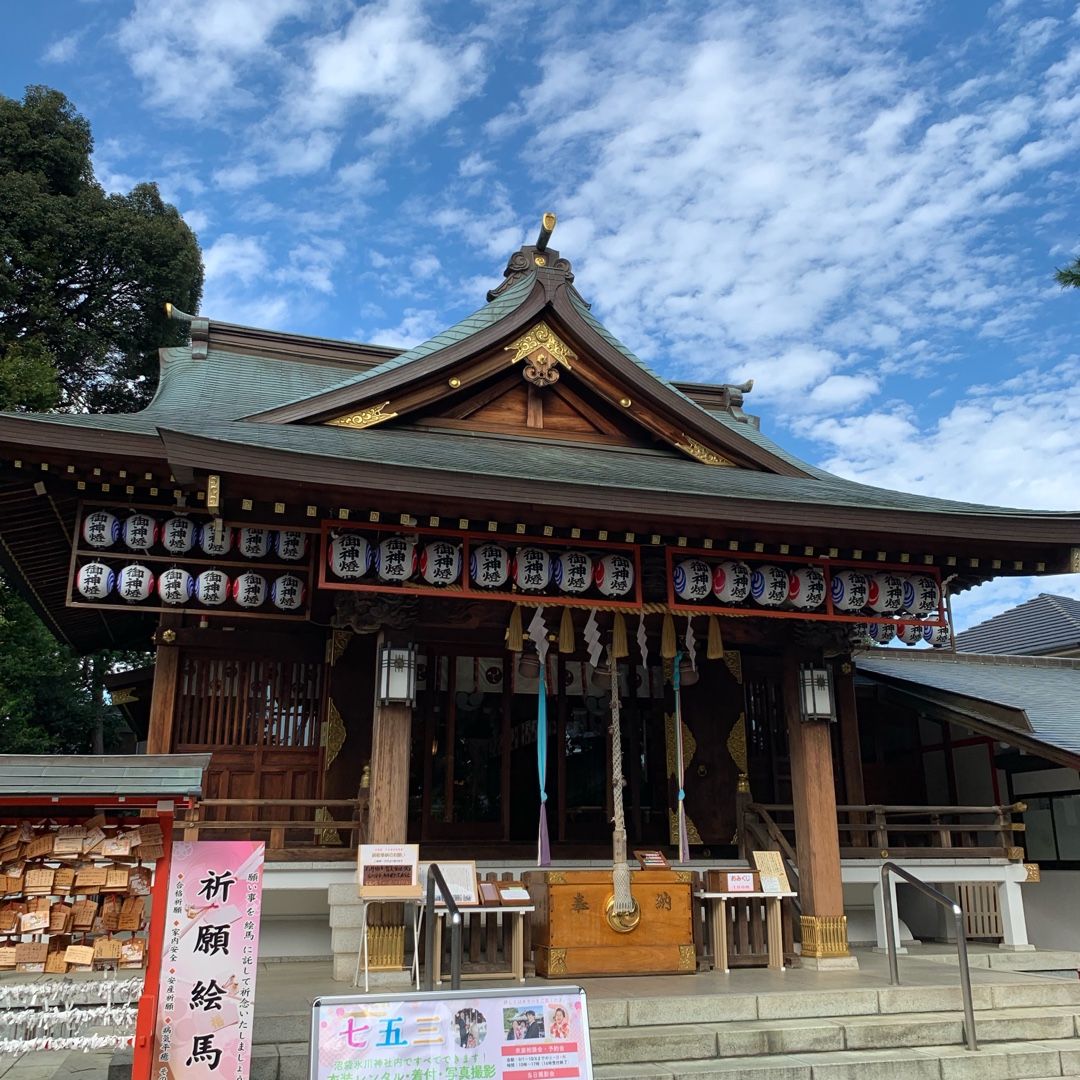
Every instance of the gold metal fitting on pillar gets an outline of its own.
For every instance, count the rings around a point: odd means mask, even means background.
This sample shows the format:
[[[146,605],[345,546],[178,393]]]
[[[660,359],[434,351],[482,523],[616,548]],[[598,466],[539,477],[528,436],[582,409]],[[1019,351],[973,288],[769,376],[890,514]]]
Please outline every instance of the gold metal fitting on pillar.
[[[800,919],[802,935],[802,956],[821,959],[846,957],[850,955],[848,943],[846,916],[821,916],[803,915]]]

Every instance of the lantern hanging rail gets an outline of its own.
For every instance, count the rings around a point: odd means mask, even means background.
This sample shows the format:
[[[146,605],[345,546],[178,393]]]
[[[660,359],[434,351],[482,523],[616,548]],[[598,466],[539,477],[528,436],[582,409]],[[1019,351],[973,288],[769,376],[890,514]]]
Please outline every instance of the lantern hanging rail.
[[[439,917],[436,913],[435,896],[437,886],[448,913],[451,926],[451,989],[457,991],[461,986],[462,946],[462,920],[460,910],[455,902],[442,872],[437,863],[431,863],[428,868],[424,914],[425,926],[425,966],[424,987],[425,991],[433,991],[434,985],[435,919]]]
[[[889,878],[893,873],[929,899],[951,911],[954,917],[964,1014],[964,1039],[967,1050],[978,1051],[970,974],[962,907],[944,894],[893,862],[887,861],[881,865],[880,874],[891,985],[900,985],[898,958],[897,929],[894,922],[894,908]]]

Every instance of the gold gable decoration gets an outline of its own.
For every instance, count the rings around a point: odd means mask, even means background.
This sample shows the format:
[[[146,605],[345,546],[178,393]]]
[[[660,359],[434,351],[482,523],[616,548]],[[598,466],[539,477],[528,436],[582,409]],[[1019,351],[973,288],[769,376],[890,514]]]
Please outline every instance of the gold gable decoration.
[[[385,401],[378,405],[346,414],[326,421],[327,425],[356,429],[364,429],[397,416],[397,412],[385,412],[391,402]]]
[[[733,462],[684,434],[682,442],[677,442],[675,446],[702,463],[713,466],[730,467],[736,467]]]

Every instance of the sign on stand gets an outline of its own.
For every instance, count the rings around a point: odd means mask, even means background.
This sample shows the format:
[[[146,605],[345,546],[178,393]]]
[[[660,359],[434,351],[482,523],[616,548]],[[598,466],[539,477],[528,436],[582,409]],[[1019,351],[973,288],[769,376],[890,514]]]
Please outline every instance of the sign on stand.
[[[418,1076],[434,1080],[593,1080],[586,994],[580,986],[546,986],[527,989],[323,997],[313,1001],[310,1080],[375,1080],[384,1076]]]

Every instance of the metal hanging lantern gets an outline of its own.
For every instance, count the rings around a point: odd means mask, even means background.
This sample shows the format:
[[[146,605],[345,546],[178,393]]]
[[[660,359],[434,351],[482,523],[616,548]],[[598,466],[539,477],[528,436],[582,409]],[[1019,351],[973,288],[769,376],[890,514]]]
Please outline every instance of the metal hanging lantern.
[[[837,719],[831,671],[827,665],[800,664],[800,690],[799,697],[801,718],[804,722],[824,720],[833,722]]]
[[[385,642],[380,648],[379,661],[379,685],[378,696],[380,704],[400,704],[413,705],[416,697],[416,654],[414,645],[393,645]]]

